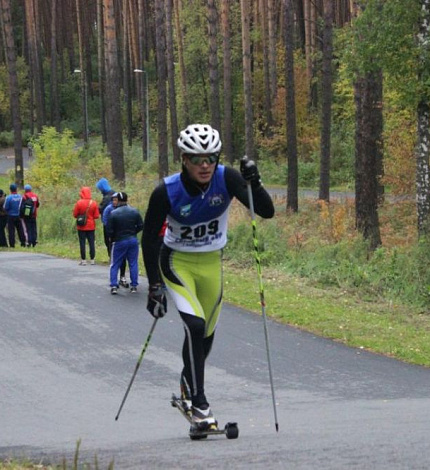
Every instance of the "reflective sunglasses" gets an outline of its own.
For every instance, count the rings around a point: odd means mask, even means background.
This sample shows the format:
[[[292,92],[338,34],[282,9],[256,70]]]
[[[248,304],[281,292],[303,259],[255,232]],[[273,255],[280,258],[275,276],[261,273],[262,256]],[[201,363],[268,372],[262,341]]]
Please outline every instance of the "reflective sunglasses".
[[[200,166],[204,164],[205,163],[210,164],[208,165],[213,164],[217,162],[219,158],[219,156],[215,154],[210,154],[212,155],[201,155],[203,156],[195,155],[186,155],[191,164]]]

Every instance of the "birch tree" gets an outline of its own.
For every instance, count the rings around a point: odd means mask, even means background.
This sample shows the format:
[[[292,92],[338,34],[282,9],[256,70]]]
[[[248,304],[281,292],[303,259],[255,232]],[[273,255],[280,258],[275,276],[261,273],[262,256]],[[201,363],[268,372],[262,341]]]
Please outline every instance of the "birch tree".
[[[427,235],[429,231],[430,199],[429,192],[429,156],[430,136],[429,132],[430,122],[430,113],[429,96],[423,92],[419,98],[417,109],[417,148],[416,153],[417,169],[416,173],[417,203],[417,216],[418,232],[419,236]],[[420,0],[421,12],[418,36],[417,34],[419,53],[418,82],[422,82],[428,78],[429,51],[430,35],[430,0]]]

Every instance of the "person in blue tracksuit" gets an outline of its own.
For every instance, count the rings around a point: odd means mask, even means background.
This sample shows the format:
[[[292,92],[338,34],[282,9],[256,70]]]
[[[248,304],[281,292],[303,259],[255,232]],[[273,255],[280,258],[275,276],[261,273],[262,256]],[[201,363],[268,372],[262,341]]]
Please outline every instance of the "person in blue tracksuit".
[[[128,205],[128,196],[124,191],[113,194],[118,200],[117,208],[111,212],[107,222],[107,233],[112,242],[110,273],[110,278],[111,294],[117,294],[118,286],[118,270],[125,259],[127,259],[130,268],[131,286],[130,293],[137,293],[138,277],[138,267],[139,245],[137,238],[137,234],[143,230],[144,223],[141,215],[138,210]]]
[[[117,209],[118,203],[117,193],[113,193],[110,203],[103,209],[102,220],[104,231],[106,235],[105,243],[108,243],[108,251],[110,257],[111,251],[112,241],[107,234],[106,230],[109,218],[113,210]],[[126,271],[126,259],[124,258],[123,262],[120,267],[120,276],[119,285],[125,288],[129,288],[129,283],[127,280],[125,275]]]
[[[7,214],[7,222],[8,230],[9,246],[14,249],[15,245],[15,230],[17,231],[19,240],[21,244],[24,248],[28,244],[25,236],[26,232],[25,230],[24,221],[20,217],[20,208],[22,200],[22,196],[17,192],[17,186],[14,182],[10,186],[10,194],[6,198],[4,205],[4,209]]]

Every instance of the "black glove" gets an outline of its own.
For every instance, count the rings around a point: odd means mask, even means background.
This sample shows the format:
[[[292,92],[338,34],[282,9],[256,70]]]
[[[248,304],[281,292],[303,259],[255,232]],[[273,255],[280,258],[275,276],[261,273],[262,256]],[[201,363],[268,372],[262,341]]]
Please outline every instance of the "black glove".
[[[252,188],[255,189],[261,186],[261,180],[259,172],[257,167],[254,161],[249,159],[246,155],[240,159],[240,171],[243,177],[246,181],[251,183]]]
[[[147,302],[147,309],[154,318],[162,318],[166,314],[167,310],[167,301],[164,289],[162,287],[160,284],[149,285],[148,301]]]

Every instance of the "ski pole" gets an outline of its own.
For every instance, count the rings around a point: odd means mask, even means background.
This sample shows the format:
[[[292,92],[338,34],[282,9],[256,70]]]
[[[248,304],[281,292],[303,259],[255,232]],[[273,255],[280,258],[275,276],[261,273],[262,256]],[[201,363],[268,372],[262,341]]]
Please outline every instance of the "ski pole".
[[[133,374],[127,389],[120,406],[117,414],[115,418],[115,421],[117,421],[128,395],[137,373],[145,353],[150,341],[157,322],[158,318],[155,318],[151,328],[139,357]]]
[[[252,192],[251,183],[247,182],[248,199],[252,225],[253,239],[255,258],[259,282],[260,299],[264,328],[267,355],[269,374],[271,389],[274,414],[276,431],[278,432],[279,430],[276,405],[273,377],[271,363],[271,357],[269,345],[269,338],[267,325],[266,310],[263,281],[262,279],[261,264],[257,235],[256,221],[254,209],[254,205]]]

